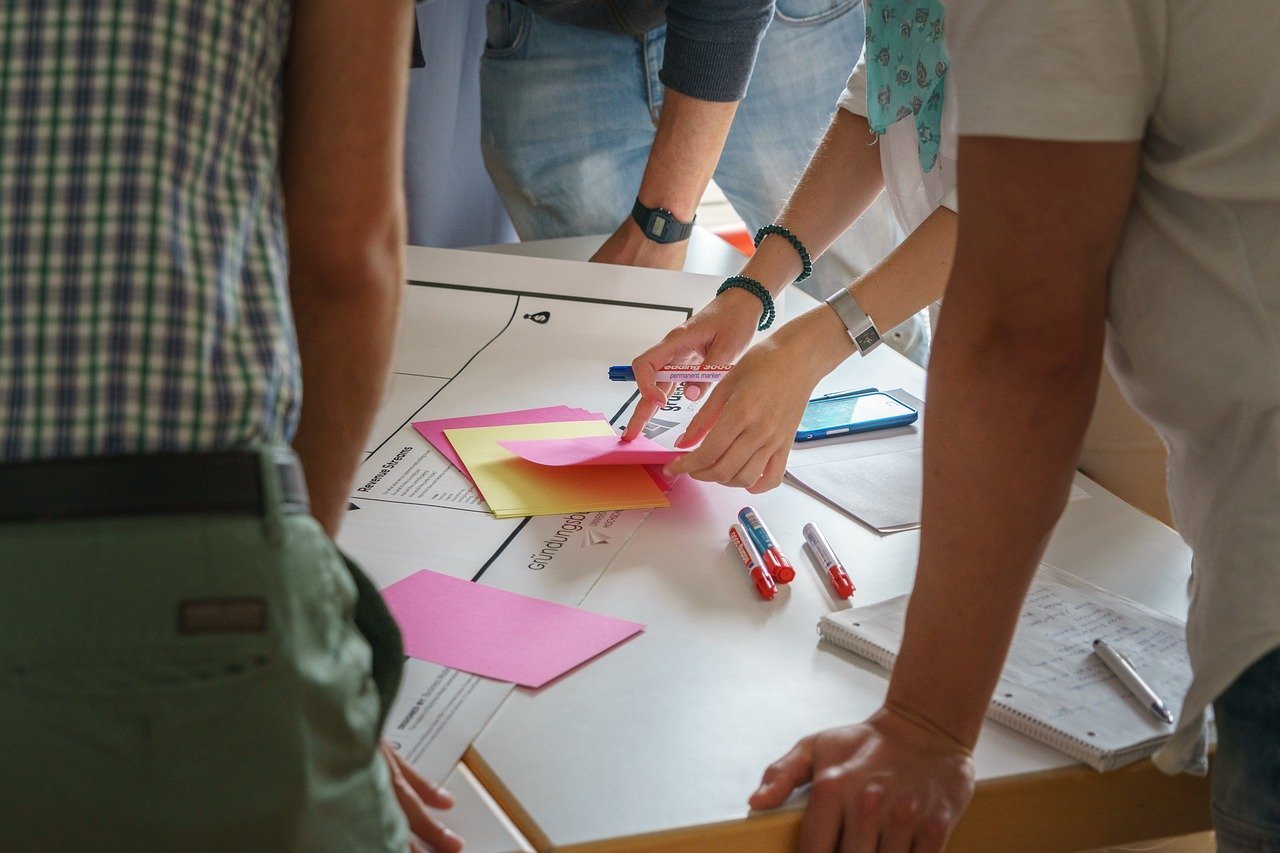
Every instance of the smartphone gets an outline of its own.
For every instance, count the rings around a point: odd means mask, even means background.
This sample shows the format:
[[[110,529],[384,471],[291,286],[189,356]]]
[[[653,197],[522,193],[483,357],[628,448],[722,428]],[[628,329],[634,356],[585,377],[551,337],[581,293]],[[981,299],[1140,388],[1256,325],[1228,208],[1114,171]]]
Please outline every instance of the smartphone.
[[[886,393],[872,390],[839,393],[811,399],[807,404],[796,435],[796,442],[806,441],[839,435],[909,425],[918,419],[918,412]]]

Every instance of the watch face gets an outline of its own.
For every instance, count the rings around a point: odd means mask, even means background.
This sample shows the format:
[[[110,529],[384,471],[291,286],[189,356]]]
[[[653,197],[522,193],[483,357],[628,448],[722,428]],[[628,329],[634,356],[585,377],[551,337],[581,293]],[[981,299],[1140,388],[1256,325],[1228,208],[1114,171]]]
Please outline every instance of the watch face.
[[[650,240],[664,244],[677,242],[687,238],[692,229],[692,223],[682,223],[670,212],[661,208],[647,208],[637,200],[632,211],[632,218]]]
[[[880,336],[877,330],[873,326],[864,330],[854,338],[855,343],[860,351],[864,352],[876,344],[881,340]]]

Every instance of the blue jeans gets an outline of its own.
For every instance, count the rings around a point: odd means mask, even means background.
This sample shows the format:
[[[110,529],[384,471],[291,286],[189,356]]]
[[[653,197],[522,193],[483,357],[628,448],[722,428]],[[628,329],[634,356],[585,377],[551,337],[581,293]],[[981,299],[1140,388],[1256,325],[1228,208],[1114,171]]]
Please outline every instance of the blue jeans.
[[[1213,816],[1218,848],[1223,853],[1280,853],[1280,652],[1280,647],[1265,655],[1242,674],[1214,703],[1218,740],[1211,781]]]
[[[522,240],[612,233],[630,211],[646,165],[665,91],[658,78],[664,53],[665,25],[652,29],[641,39],[563,24],[540,15],[511,0],[489,0],[488,39],[481,65],[481,141],[485,164]],[[752,232],[775,219],[830,121],[849,74],[861,51],[865,27],[861,0],[778,0],[775,15],[761,43],[747,94],[738,109],[713,178]],[[817,262],[804,290],[824,298],[872,266],[898,242],[898,230],[888,203],[883,197]],[[923,364],[928,345],[928,324],[921,316],[885,339]]]

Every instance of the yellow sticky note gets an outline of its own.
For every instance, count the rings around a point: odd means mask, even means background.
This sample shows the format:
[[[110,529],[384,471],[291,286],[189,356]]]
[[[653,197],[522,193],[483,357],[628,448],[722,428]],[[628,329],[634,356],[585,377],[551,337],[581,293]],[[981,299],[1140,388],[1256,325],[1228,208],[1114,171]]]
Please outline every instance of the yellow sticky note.
[[[606,421],[577,421],[534,424],[522,424],[445,430],[445,435],[463,462],[494,515],[499,518],[669,506],[666,496],[641,465],[617,465],[545,466],[521,459],[500,445],[500,441],[616,435]]]

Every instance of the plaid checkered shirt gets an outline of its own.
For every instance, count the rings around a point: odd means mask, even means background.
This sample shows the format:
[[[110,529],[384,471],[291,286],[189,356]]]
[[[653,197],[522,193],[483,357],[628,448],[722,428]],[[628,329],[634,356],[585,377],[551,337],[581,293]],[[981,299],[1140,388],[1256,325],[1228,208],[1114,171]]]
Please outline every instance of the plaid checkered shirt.
[[[289,440],[297,423],[301,374],[288,300],[286,244],[277,162],[280,121],[280,69],[288,36],[289,10],[286,0],[10,0],[0,10],[0,461],[253,446]]]

